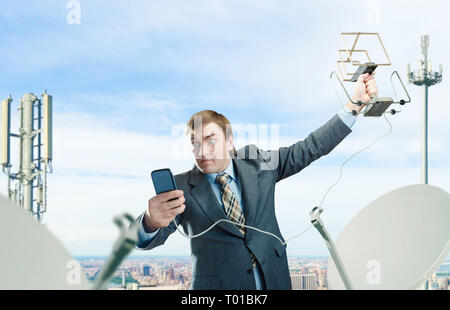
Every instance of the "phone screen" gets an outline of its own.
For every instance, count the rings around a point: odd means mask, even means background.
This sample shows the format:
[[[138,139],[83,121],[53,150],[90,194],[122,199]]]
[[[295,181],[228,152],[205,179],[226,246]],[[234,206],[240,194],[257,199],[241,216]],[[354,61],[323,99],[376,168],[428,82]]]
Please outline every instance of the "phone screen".
[[[176,189],[176,185],[175,180],[170,170],[171,169],[166,168],[165,169],[161,169],[153,171],[152,171],[151,175],[156,194],[159,194],[165,192],[171,191]]]

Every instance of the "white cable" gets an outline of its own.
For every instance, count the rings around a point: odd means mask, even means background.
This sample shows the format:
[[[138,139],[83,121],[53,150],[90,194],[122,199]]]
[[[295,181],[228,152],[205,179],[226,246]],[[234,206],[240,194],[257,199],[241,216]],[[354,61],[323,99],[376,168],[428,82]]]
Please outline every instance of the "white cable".
[[[265,231],[258,228],[243,224],[234,222],[230,220],[225,219],[221,219],[217,221],[207,229],[200,233],[195,235],[190,235],[192,236],[187,235],[182,231],[180,230],[179,226],[176,222],[176,219],[174,219],[175,225],[176,225],[179,232],[185,237],[190,239],[198,237],[204,234],[210,230],[215,226],[221,222],[226,222],[239,226],[255,230],[262,233],[269,235],[279,240],[282,245],[285,245],[287,241],[283,242],[281,238],[280,238],[276,235],[270,232]]]
[[[342,174],[343,166],[355,156],[358,154],[374,145],[377,141],[386,136],[392,133],[392,126],[388,119],[386,117],[386,113],[382,113],[389,126],[390,127],[388,132],[384,135],[380,136],[374,140],[368,145],[362,148],[356,152],[343,162],[340,167],[339,175],[335,183],[330,186],[325,193],[321,201],[320,202],[319,207],[320,209],[322,205],[324,200],[328,194],[331,189],[340,181]]]
[[[217,221],[204,231],[194,235],[188,235],[183,232],[180,228],[177,222],[175,217],[173,221],[180,234],[189,239],[191,239],[199,237],[206,233],[220,223],[225,222],[229,223],[246,228],[252,229],[259,232],[266,234],[275,238],[284,246],[287,242],[300,236],[307,232],[313,225],[311,224],[303,231],[299,234],[287,239],[283,242],[281,238],[274,234],[270,232],[265,231],[258,228],[243,224],[234,222],[230,220],[225,219],[221,219]],[[384,117],[390,127],[389,132],[377,138],[371,143],[356,152],[342,163],[340,167],[339,175],[335,183],[330,186],[324,194],[318,208],[322,206],[323,202],[331,189],[340,181],[342,174],[343,166],[355,156],[358,154],[374,145],[377,141],[386,136],[392,133],[392,125],[386,117],[386,113],[384,113]]]

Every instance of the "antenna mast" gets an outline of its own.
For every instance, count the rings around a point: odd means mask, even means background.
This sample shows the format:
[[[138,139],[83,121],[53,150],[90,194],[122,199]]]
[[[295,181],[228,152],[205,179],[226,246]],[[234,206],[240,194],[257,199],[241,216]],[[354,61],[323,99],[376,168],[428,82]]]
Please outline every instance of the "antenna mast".
[[[421,35],[421,46],[423,59],[418,61],[419,65],[418,71],[411,72],[409,63],[407,66],[408,82],[419,86],[423,86],[423,109],[422,132],[422,184],[428,184],[428,87],[429,87],[442,81],[442,64],[439,65],[439,72],[435,71],[432,71],[432,67],[431,63],[428,59],[429,35]]]
[[[52,173],[52,96],[45,91],[41,99],[37,98],[33,93],[27,93],[21,98],[18,109],[20,114],[19,121],[19,133],[15,134],[11,132],[11,105],[12,99],[11,95],[6,99],[2,101],[1,108],[1,133],[2,137],[1,156],[0,164],[3,172],[7,175],[7,190],[8,198],[34,215],[41,222],[42,218],[47,206],[47,173]],[[12,165],[10,161],[10,137],[19,138],[19,152],[18,169],[16,173],[11,172]]]

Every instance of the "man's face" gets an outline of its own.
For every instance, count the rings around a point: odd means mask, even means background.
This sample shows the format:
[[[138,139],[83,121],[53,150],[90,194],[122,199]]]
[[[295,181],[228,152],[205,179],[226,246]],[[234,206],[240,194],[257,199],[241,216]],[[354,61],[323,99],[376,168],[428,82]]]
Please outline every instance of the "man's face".
[[[201,128],[196,129],[193,133],[191,131],[191,144],[197,167],[205,174],[224,171],[228,165],[231,159],[230,154],[234,149],[233,142],[233,137],[231,134],[227,139],[221,127],[217,123],[209,122],[211,123],[202,124]]]

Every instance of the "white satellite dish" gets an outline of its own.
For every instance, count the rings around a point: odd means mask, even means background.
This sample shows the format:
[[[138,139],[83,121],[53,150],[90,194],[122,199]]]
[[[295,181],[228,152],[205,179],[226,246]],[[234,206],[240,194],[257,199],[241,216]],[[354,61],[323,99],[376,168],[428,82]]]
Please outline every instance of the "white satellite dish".
[[[416,289],[434,273],[448,255],[450,248],[450,195],[445,191],[437,187],[423,184],[406,186],[392,191],[378,198],[358,213],[342,231],[336,242],[336,246],[354,289],[364,289],[368,290],[381,289],[393,290],[398,289]],[[332,259],[328,263],[328,278],[329,286],[333,289],[346,289]]]
[[[57,238],[32,217],[30,213],[15,205],[4,196],[0,194],[0,243],[2,248],[0,258],[0,289],[68,289],[89,289],[90,286],[79,264],[69,253]]]

